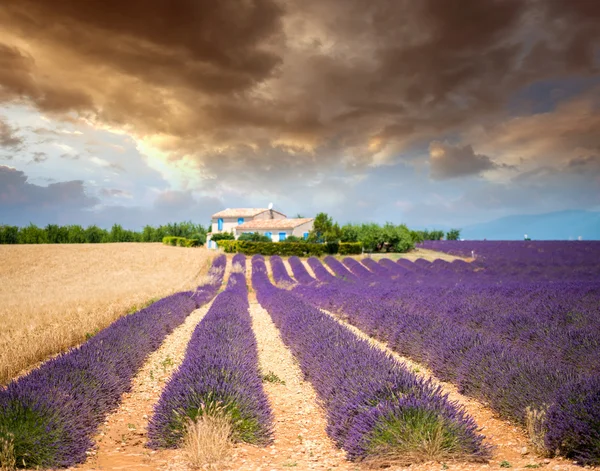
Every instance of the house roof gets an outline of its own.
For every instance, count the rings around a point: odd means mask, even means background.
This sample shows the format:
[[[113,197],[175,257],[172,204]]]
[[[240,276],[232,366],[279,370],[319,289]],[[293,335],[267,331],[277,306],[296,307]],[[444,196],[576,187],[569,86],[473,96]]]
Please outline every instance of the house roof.
[[[266,208],[228,208],[212,215],[212,218],[224,218],[247,217],[253,217],[270,210]],[[273,211],[283,215],[283,214],[277,211],[273,210]]]
[[[282,229],[292,229],[306,223],[313,221],[315,218],[291,218],[289,219],[278,219],[256,220],[248,221],[235,227],[236,231],[253,230],[266,230],[271,229],[275,230]]]

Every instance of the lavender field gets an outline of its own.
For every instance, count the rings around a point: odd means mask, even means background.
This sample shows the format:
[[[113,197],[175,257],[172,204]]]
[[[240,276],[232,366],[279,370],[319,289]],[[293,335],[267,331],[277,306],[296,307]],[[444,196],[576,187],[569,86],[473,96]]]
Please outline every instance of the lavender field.
[[[414,263],[403,260],[399,262],[345,259],[343,264],[330,257],[324,261],[336,273],[337,280],[312,281],[296,261],[290,263],[300,284],[294,290],[295,294],[314,305],[333,312],[371,336],[383,341],[393,350],[427,365],[439,378],[456,384],[461,392],[487,403],[502,417],[527,429],[533,442],[541,452],[566,456],[582,464],[600,464],[600,242],[467,242],[442,241],[423,244],[427,248],[458,255],[476,257],[473,263],[418,260]],[[309,262],[318,277],[323,276],[317,259]]]
[[[194,291],[176,294],[119,320],[77,348],[58,356],[0,390],[0,467],[50,468],[75,466],[94,470],[99,462],[88,459],[97,449],[98,432],[129,392],[134,377],[155,350],[169,348],[170,334],[197,308],[206,304],[206,314],[190,325],[179,362],[153,399],[139,443],[154,456],[167,456],[156,469],[167,469],[173,454],[184,445],[189,424],[214,411],[231,422],[230,438],[235,455],[223,469],[279,469],[316,462],[310,450],[301,460],[294,451],[298,445],[282,439],[282,426],[300,439],[314,423],[322,423],[322,441],[345,457],[334,465],[342,471],[359,465],[400,466],[451,462],[473,469],[495,463],[508,468],[501,440],[456,397],[471,397],[525,437],[527,451],[519,463],[537,467],[543,458],[565,470],[574,465],[600,465],[600,242],[427,242],[427,248],[472,259],[452,261],[400,260],[289,258],[254,256],[250,262],[240,253],[228,262],[224,256],[216,257],[207,282]],[[283,379],[264,368],[265,347],[289,351],[288,368],[296,368],[315,398],[310,420],[295,413],[302,404]],[[265,344],[265,335],[256,335],[257,308],[278,333]],[[402,356],[430,371],[428,379],[401,361]],[[284,441],[291,459],[275,461]],[[451,400],[446,384],[456,385],[458,391]],[[117,452],[128,446],[121,438]]]

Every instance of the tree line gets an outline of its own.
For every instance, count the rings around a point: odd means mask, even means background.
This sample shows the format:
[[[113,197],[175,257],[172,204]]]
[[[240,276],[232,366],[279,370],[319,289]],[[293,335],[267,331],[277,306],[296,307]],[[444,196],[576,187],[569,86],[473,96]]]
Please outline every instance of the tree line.
[[[205,244],[207,229],[200,224],[189,221],[178,223],[171,223],[155,227],[147,225],[140,231],[136,231],[125,229],[119,224],[114,224],[109,231],[92,224],[85,228],[79,225],[63,225],[49,224],[44,227],[39,227],[33,224],[23,227],[4,225],[0,225],[0,244],[53,244],[86,243],[140,242],[162,242],[164,236],[175,236],[199,241],[199,245]]]
[[[372,223],[363,223],[359,224],[351,223],[340,225],[325,213],[320,213],[315,217],[313,228],[308,237],[309,242],[334,244],[342,242],[361,242],[365,252],[406,252],[414,248],[415,244],[428,240],[458,240],[460,236],[460,229],[452,229],[446,233],[440,230],[421,230],[417,231],[409,229],[405,224],[395,224],[388,222],[383,225]]]

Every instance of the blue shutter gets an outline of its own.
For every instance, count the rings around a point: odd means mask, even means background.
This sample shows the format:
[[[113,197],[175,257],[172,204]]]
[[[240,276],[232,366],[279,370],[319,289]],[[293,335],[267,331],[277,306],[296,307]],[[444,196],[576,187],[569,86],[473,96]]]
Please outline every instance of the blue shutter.
[[[218,230],[221,231],[223,230],[223,218],[219,218],[218,221]]]
[[[307,232],[303,233],[303,237],[305,241],[306,240],[308,239],[309,234],[310,233]]]
[[[272,232],[265,232],[265,234],[263,234],[271,239],[272,239]]]
[[[284,241],[286,238],[286,232],[279,232],[279,241]]]
[[[238,225],[240,225],[244,223],[244,219],[245,218],[241,217],[239,218],[238,219]]]

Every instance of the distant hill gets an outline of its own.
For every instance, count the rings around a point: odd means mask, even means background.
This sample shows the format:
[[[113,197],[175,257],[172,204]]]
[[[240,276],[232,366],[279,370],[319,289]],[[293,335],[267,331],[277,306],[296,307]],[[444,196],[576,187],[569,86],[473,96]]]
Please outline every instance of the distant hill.
[[[577,239],[580,235],[583,240],[600,240],[600,212],[573,210],[533,215],[514,215],[501,218],[489,222],[476,224],[464,227],[461,232],[462,239],[512,240],[522,240],[525,233],[533,240],[562,240]]]

